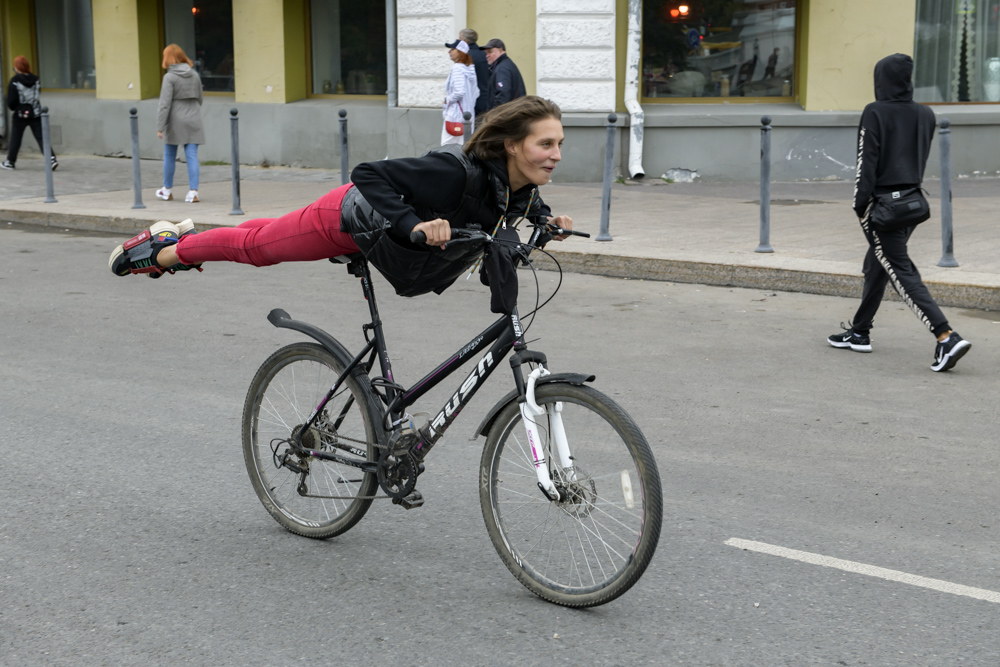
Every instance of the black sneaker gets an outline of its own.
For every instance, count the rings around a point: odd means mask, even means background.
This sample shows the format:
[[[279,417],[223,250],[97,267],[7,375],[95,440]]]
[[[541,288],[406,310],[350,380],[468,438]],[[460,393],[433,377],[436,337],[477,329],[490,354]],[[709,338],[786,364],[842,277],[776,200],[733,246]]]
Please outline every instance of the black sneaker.
[[[857,352],[869,353],[872,352],[872,348],[869,335],[866,333],[860,333],[851,328],[846,328],[843,332],[829,336],[827,340],[830,345],[839,348],[849,348]]]
[[[0,168],[8,170],[13,170],[16,168],[14,164],[8,160],[6,160],[1,163],[0,164]]]
[[[931,366],[931,369],[936,372],[946,371],[954,367],[958,361],[966,354],[971,347],[971,343],[963,339],[960,335],[953,331],[945,341],[937,343],[935,351],[934,361]]]
[[[51,167],[52,171],[54,171],[58,168],[59,164],[56,158],[57,157],[53,155],[52,157],[51,155]]]

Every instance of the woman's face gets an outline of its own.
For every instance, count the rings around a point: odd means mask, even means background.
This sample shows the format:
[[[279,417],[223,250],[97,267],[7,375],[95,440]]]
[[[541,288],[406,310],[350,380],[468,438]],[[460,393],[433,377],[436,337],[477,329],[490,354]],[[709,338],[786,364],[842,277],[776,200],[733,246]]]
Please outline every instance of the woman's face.
[[[551,117],[533,122],[529,135],[522,141],[518,143],[508,140],[506,146],[508,154],[508,174],[512,189],[516,191],[527,184],[542,185],[548,183],[557,164],[561,159],[561,148],[564,138],[563,128],[560,121]]]
[[[459,53],[460,53],[457,49],[451,48],[453,49],[449,49],[449,55],[450,59],[454,62],[458,62],[459,58]]]

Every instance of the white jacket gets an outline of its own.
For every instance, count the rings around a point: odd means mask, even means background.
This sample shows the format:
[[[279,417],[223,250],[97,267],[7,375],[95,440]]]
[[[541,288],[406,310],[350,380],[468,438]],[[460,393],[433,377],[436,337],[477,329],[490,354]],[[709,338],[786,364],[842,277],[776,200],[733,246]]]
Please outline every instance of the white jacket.
[[[468,111],[475,117],[475,102],[479,95],[479,90],[475,70],[472,65],[464,65],[454,62],[446,82],[445,101],[443,108],[443,116],[445,121],[456,122],[463,122],[463,111]]]

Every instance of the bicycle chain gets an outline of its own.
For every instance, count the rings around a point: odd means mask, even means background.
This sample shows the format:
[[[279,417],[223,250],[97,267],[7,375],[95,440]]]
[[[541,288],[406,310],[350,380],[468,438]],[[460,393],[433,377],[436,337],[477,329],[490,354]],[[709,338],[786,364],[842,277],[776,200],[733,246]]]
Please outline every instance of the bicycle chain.
[[[305,494],[299,493],[300,497],[306,498],[321,499],[354,500],[392,499],[390,495],[346,496],[332,496],[312,494],[307,493]],[[372,445],[377,449],[389,449],[389,445],[382,445],[376,442],[371,443],[366,440],[357,439],[342,435],[338,433],[332,433],[325,431],[319,431],[321,435],[333,436],[337,439],[358,444]]]

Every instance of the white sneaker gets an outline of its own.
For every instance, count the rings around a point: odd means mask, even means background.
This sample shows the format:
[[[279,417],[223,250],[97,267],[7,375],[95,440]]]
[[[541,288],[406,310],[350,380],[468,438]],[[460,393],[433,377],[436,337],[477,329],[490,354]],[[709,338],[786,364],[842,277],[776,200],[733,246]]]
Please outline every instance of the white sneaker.
[[[200,202],[197,190],[189,190],[185,198],[185,202],[192,203],[196,203]]]
[[[172,189],[162,187],[156,191],[156,197],[165,200],[173,200]]]

